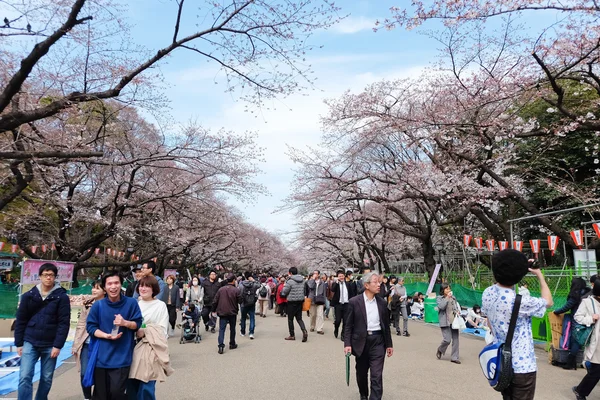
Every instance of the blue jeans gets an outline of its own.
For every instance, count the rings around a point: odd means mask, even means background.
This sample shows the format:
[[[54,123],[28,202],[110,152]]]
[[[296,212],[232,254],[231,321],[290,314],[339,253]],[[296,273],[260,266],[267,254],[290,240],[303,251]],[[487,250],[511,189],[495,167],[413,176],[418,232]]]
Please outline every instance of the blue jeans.
[[[38,400],[43,400],[47,399],[52,383],[53,376],[57,360],[57,358],[50,358],[52,347],[37,347],[28,342],[24,342],[20,366],[19,376],[18,395],[18,399],[28,400],[32,399],[33,393],[33,386],[32,382],[37,361],[41,361],[40,379],[38,388],[35,399]]]
[[[224,338],[226,329],[228,324],[230,325],[230,338],[229,345],[236,345],[235,339],[236,329],[235,327],[236,323],[236,315],[231,316],[219,316],[219,320],[220,326],[219,325],[218,346],[220,347],[224,347]]]
[[[156,399],[155,393],[155,389],[156,381],[150,381],[146,383],[136,379],[129,379],[127,385],[127,395],[129,400],[152,400]]]
[[[241,328],[241,334],[245,336],[246,328],[246,319],[249,315],[249,334],[254,334],[255,326],[255,304],[246,305],[241,308],[241,318],[240,322]]]
[[[325,309],[324,314],[327,319],[329,317],[330,307],[330,300],[326,298]]]
[[[87,368],[89,357],[89,345],[86,343],[84,343],[81,350],[80,355],[80,382],[82,382]],[[92,387],[84,387],[82,383],[82,388],[84,399],[92,399]]]

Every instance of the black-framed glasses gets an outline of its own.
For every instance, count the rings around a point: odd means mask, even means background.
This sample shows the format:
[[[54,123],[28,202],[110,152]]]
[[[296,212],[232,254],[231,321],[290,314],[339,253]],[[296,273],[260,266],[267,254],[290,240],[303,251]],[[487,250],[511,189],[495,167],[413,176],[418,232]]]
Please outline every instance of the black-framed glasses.
[[[55,274],[51,273],[43,273],[39,276],[46,278],[55,278],[56,276]]]

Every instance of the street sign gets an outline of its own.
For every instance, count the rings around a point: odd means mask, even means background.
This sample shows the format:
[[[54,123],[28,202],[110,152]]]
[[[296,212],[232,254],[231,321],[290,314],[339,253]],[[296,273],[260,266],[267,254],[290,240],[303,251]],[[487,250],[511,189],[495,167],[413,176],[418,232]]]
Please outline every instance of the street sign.
[[[11,259],[0,259],[0,271],[11,271],[13,267],[13,260]]]

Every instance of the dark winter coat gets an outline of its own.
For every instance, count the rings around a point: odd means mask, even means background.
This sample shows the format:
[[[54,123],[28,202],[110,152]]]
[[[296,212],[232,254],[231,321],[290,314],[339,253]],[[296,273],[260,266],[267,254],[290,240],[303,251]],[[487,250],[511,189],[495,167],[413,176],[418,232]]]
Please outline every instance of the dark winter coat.
[[[38,285],[22,295],[20,304],[17,311],[14,336],[16,347],[22,347],[25,340],[26,341],[37,347],[54,347],[60,349],[64,346],[69,330],[70,324],[70,302],[66,290],[57,283],[43,301]]]

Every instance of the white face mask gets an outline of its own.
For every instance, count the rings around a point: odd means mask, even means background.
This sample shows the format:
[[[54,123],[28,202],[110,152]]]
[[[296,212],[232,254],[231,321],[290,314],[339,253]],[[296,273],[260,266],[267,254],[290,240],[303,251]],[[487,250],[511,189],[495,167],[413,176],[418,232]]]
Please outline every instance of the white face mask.
[[[193,280],[193,284],[192,282],[193,286],[197,286],[198,285],[198,281],[197,280]]]

